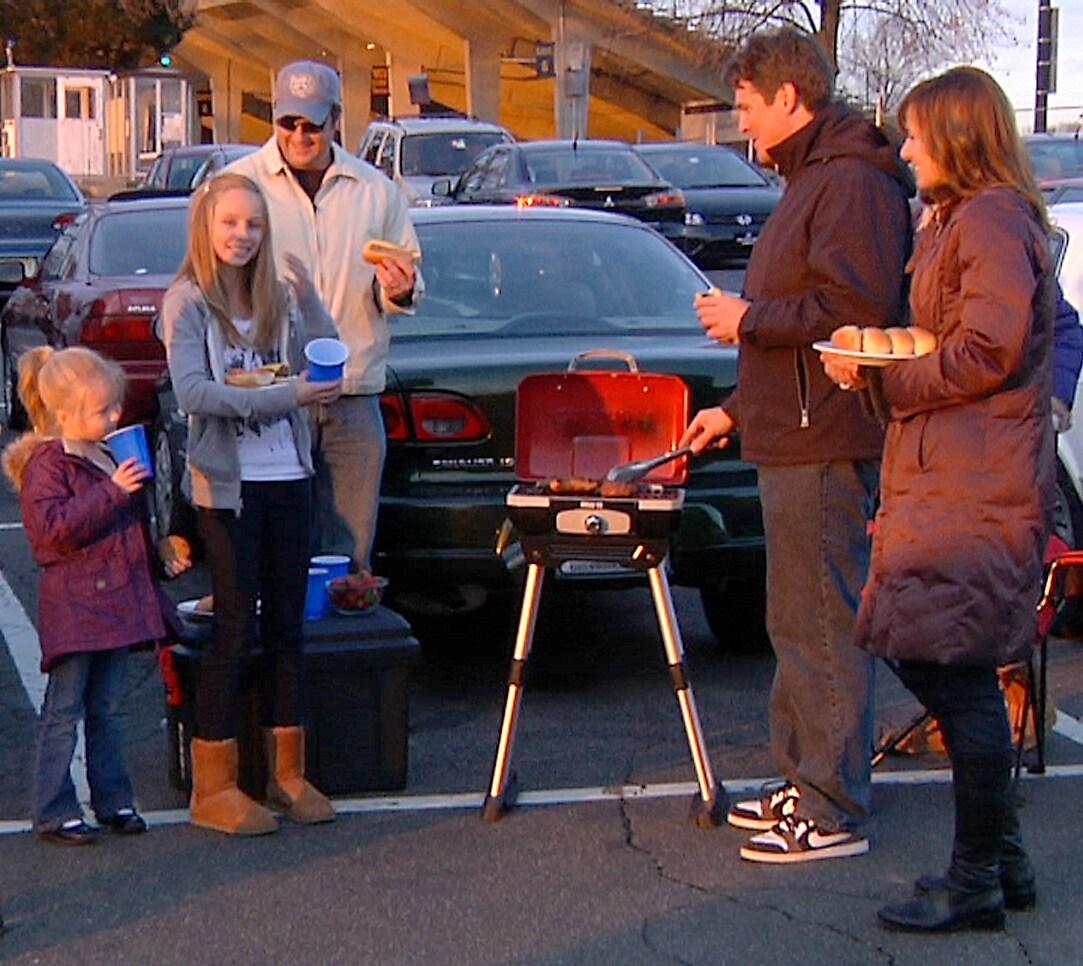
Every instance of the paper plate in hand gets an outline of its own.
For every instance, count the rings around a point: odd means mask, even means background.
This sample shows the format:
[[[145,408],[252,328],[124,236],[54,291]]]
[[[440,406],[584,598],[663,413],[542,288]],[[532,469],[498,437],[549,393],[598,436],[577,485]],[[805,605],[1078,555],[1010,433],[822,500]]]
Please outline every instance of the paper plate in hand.
[[[843,357],[855,359],[863,365],[878,367],[882,367],[896,362],[912,360],[920,357],[913,354],[899,354],[868,352],[840,348],[827,340],[813,342],[812,347],[820,353],[829,353]]]

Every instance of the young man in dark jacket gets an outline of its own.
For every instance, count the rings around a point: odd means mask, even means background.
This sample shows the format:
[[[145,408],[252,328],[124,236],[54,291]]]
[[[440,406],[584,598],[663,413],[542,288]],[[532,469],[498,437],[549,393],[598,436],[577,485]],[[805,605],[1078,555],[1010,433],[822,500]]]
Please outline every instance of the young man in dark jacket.
[[[787,183],[783,198],[766,224],[749,261],[742,298],[714,291],[697,301],[699,319],[710,338],[741,346],[737,388],[721,406],[699,412],[681,440],[700,450],[740,428],[743,456],[757,464],[767,550],[767,627],[778,662],[770,699],[771,750],[784,782],[758,799],[736,803],[728,813],[731,825],[758,831],[740,851],[750,861],[785,863],[862,854],[869,848],[859,829],[869,810],[873,662],[852,645],[854,616],[868,564],[867,525],[874,511],[883,431],[855,393],[842,392],[827,379],[811,345],[844,324],[885,327],[897,323],[905,311],[904,270],[911,239],[908,203],[913,186],[886,137],[869,122],[831,99],[834,71],[815,39],[792,28],[752,36],[728,69],[742,130],[753,141],[761,161],[776,165]]]

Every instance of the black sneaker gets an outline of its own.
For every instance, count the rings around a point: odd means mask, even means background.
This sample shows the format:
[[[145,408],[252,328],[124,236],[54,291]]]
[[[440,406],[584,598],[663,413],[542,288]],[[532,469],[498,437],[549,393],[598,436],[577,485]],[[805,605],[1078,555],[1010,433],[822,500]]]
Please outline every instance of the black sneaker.
[[[93,844],[97,839],[99,833],[98,829],[85,823],[82,819],[71,819],[57,828],[37,833],[37,838],[42,841],[54,844],[74,846],[81,846]]]
[[[755,830],[767,830],[773,828],[782,818],[794,813],[800,793],[799,788],[793,784],[787,782],[764,786],[762,796],[757,799],[739,801],[730,808],[726,819],[730,825],[741,828]]]
[[[118,834],[129,835],[141,834],[147,831],[147,825],[144,819],[132,808],[124,808],[119,810],[113,815],[99,819],[99,824]]]
[[[812,819],[800,818],[795,813],[785,817],[770,830],[752,837],[740,851],[741,858],[754,862],[783,864],[859,855],[867,852],[869,848],[868,839],[846,830],[829,832],[821,831]]]

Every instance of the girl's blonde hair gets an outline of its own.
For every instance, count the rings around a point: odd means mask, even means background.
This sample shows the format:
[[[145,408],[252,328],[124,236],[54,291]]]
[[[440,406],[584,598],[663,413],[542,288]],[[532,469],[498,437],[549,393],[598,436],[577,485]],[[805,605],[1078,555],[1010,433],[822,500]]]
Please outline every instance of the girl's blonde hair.
[[[1048,225],[1044,202],[1016,126],[1014,112],[1008,99],[996,81],[984,71],[971,67],[958,67],[918,84],[904,97],[898,112],[900,126],[905,131],[910,123],[916,123],[929,154],[944,174],[946,181],[939,191],[958,200],[969,197],[986,188],[998,186],[1012,188],[1025,198],[1042,224]]]
[[[76,413],[80,411],[88,388],[92,385],[102,385],[107,389],[113,402],[122,403],[126,389],[126,375],[118,363],[85,347],[71,347],[59,350],[41,346],[27,351],[20,357],[18,367],[18,395],[35,431],[45,435],[58,435],[58,427],[55,412]]]
[[[197,188],[190,210],[188,250],[176,278],[191,280],[200,288],[209,307],[224,329],[227,339],[234,345],[251,344],[263,353],[277,345],[287,312],[286,294],[277,277],[272,244],[269,214],[264,196],[255,182],[245,176],[223,172]],[[255,254],[243,268],[245,284],[251,299],[253,326],[250,337],[243,338],[233,324],[228,307],[228,301],[220,277],[221,264],[213,249],[211,230],[215,210],[223,193],[237,189],[248,190],[258,199],[264,224],[263,239]]]

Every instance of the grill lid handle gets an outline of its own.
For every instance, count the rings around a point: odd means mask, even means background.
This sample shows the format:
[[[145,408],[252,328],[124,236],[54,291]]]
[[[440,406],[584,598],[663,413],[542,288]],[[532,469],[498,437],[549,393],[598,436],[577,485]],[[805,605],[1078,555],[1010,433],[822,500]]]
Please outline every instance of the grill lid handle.
[[[577,371],[580,367],[580,363],[595,359],[608,359],[624,362],[630,372],[635,373],[639,371],[637,362],[633,354],[617,349],[599,348],[582,351],[573,356],[569,363],[567,371],[572,372]]]

